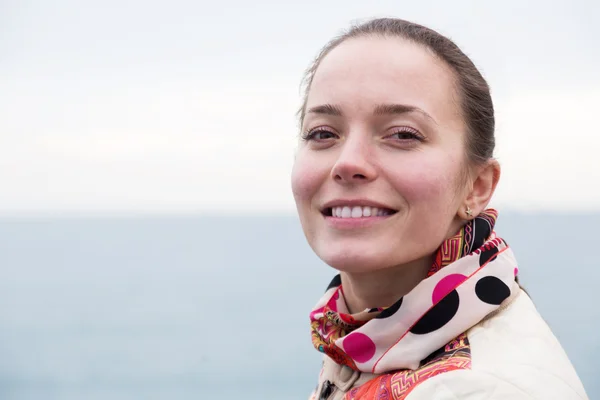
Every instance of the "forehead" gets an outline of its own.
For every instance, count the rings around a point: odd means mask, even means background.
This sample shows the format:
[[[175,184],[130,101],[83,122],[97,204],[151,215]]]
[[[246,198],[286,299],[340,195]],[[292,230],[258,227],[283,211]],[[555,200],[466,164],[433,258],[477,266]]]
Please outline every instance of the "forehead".
[[[421,108],[434,117],[439,122],[453,122],[460,113],[457,106],[454,75],[448,66],[424,46],[399,38],[363,37],[347,40],[331,51],[321,62],[314,76],[307,100],[307,107],[323,104],[337,104],[351,112],[370,111],[374,105],[384,103],[409,105]]]

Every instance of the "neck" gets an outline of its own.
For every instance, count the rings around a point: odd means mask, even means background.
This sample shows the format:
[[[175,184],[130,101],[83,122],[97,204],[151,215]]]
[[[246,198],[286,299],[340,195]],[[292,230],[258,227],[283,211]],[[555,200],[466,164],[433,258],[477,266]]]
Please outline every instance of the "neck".
[[[420,282],[425,279],[432,264],[431,256],[411,263],[375,271],[357,273],[353,272],[341,272],[342,285],[347,306],[351,314],[359,312],[369,308],[385,307],[389,307],[414,288]]]

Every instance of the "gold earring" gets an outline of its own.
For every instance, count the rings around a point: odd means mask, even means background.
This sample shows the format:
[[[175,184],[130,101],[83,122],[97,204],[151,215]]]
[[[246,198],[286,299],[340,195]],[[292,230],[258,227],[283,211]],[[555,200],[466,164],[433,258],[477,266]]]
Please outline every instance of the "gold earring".
[[[468,217],[472,217],[473,215],[472,211],[469,206],[467,206],[466,211],[466,213]]]

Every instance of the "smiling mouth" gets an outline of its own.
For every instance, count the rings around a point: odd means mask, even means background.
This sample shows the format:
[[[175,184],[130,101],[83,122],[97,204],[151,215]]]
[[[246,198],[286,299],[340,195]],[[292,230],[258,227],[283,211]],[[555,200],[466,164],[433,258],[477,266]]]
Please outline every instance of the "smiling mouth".
[[[337,206],[335,207],[331,207],[325,208],[322,212],[324,216],[328,217],[343,218],[358,218],[379,217],[383,217],[392,215],[398,212],[396,210],[376,207],[364,206]]]

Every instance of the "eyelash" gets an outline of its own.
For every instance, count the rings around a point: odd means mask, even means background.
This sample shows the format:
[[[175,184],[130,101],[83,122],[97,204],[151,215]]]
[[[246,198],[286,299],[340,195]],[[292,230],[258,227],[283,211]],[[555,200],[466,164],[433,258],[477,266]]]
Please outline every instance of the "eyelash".
[[[387,136],[388,137],[401,134],[407,134],[411,136],[409,139],[397,139],[402,141],[405,140],[410,140],[414,139],[420,141],[420,142],[424,141],[424,137],[415,129],[410,127],[399,127],[401,128],[396,128],[391,135]]]
[[[333,135],[337,135],[335,133],[327,129],[321,127],[310,130],[309,130],[302,134],[302,139],[306,141],[315,140],[315,136],[320,133],[325,133]],[[327,140],[325,139],[320,139],[323,140]]]
[[[411,137],[407,139],[403,139],[399,138],[397,140],[401,141],[414,139],[420,141],[424,141],[424,137],[416,130],[412,128],[408,127],[401,127],[395,129],[393,133],[385,137],[389,138],[395,135],[403,134],[407,134],[411,136]],[[302,139],[306,141],[315,140],[319,140],[314,137],[318,134],[323,133],[333,135],[338,135],[330,130],[321,127],[311,130],[309,130],[302,134]],[[328,140],[326,139],[320,139],[323,140]]]

